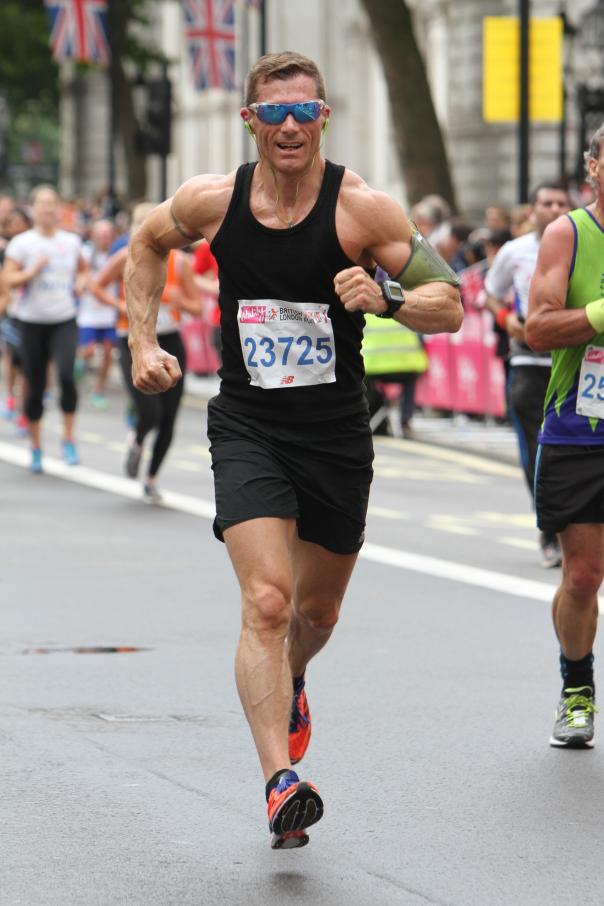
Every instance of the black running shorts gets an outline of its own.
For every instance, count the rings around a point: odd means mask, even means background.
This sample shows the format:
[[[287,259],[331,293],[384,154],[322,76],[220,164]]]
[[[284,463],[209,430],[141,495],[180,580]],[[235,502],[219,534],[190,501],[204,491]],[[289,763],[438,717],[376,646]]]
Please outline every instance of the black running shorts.
[[[296,518],[300,539],[318,544],[335,553],[350,554],[359,551],[363,543],[370,484],[372,479],[373,446],[367,413],[324,422],[287,424],[261,420],[227,410],[218,397],[208,404],[208,432],[214,477],[217,515],[214,524],[214,534],[223,541],[222,531],[239,523],[261,517]]]
[[[559,533],[571,524],[604,523],[604,446],[594,445],[541,445],[538,450],[535,483],[535,500],[538,527],[545,533]]]

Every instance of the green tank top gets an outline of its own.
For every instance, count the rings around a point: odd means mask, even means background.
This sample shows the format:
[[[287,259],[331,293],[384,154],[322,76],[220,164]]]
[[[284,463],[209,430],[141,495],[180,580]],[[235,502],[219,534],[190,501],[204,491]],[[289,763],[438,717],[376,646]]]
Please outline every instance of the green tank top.
[[[586,347],[591,345],[604,347],[604,332],[579,346],[553,350],[551,376],[545,399],[543,424],[539,437],[540,443],[576,445],[604,444],[604,423],[601,419],[579,415],[576,411],[579,376]],[[565,307],[571,309],[583,308],[590,302],[604,296],[604,230],[590,212],[585,209],[577,209],[566,215],[573,225],[574,245]],[[598,387],[581,387],[582,393],[598,392]]]

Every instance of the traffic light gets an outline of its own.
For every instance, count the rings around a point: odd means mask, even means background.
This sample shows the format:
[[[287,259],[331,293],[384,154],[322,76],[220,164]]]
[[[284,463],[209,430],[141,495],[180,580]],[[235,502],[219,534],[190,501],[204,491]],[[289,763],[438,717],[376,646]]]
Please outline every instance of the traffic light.
[[[142,130],[141,139],[142,149],[145,153],[166,156],[171,152],[171,128],[172,114],[171,110],[172,88],[170,80],[166,78],[146,81],[147,93],[145,115],[145,122]]]

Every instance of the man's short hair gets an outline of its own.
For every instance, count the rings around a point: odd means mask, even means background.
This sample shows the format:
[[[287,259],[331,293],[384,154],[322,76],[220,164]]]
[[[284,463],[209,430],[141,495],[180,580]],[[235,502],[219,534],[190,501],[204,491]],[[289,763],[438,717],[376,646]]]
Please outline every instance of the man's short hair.
[[[540,183],[534,188],[529,197],[530,203],[533,207],[536,203],[539,192],[544,189],[555,190],[563,192],[569,197],[569,191],[568,186],[564,180],[556,179],[550,179],[552,180],[547,180]]]
[[[500,228],[495,230],[489,231],[488,235],[484,237],[484,243],[495,246],[495,247],[499,248],[508,242],[513,238],[511,233],[508,229]]]
[[[47,183],[37,184],[31,191],[30,194],[30,203],[34,204],[39,194],[46,191],[51,191],[59,201],[60,197],[57,188],[51,184]]]
[[[593,135],[590,141],[589,149],[584,154],[584,159],[586,174],[586,180],[592,188],[597,188],[589,173],[588,164],[589,159],[599,160],[603,139],[604,141],[604,123],[603,123]]]
[[[459,219],[454,219],[450,225],[450,235],[462,244],[467,241],[473,231],[473,227],[464,221]]]
[[[246,86],[245,104],[248,106],[257,100],[259,86],[273,80],[286,80],[301,74],[309,76],[315,80],[316,88],[316,98],[327,101],[325,84],[324,79],[317,65],[309,58],[296,52],[286,51],[279,53],[273,53],[262,56],[251,69],[247,77]]]

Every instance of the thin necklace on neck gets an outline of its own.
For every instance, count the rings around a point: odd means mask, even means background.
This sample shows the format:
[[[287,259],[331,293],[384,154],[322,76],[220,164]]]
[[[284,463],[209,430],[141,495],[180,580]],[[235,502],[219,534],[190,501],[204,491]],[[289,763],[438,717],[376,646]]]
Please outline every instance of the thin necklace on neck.
[[[290,206],[288,219],[284,219],[280,214],[278,208],[280,197],[278,187],[274,201],[275,213],[280,222],[284,224],[290,229],[295,225],[295,221],[293,218],[293,210],[296,204],[299,192],[301,182],[303,177],[301,177],[297,184],[293,204]]]
[[[276,176],[273,168],[269,165],[275,183],[276,193],[274,204],[275,213],[280,222],[287,226],[290,229],[294,227],[296,223],[294,219],[293,212],[297,201],[302,180],[312,170],[316,156],[316,152],[315,152],[308,170],[303,173],[297,183],[293,202],[289,210],[289,215],[287,219],[283,218],[280,214],[278,208],[280,197]]]

